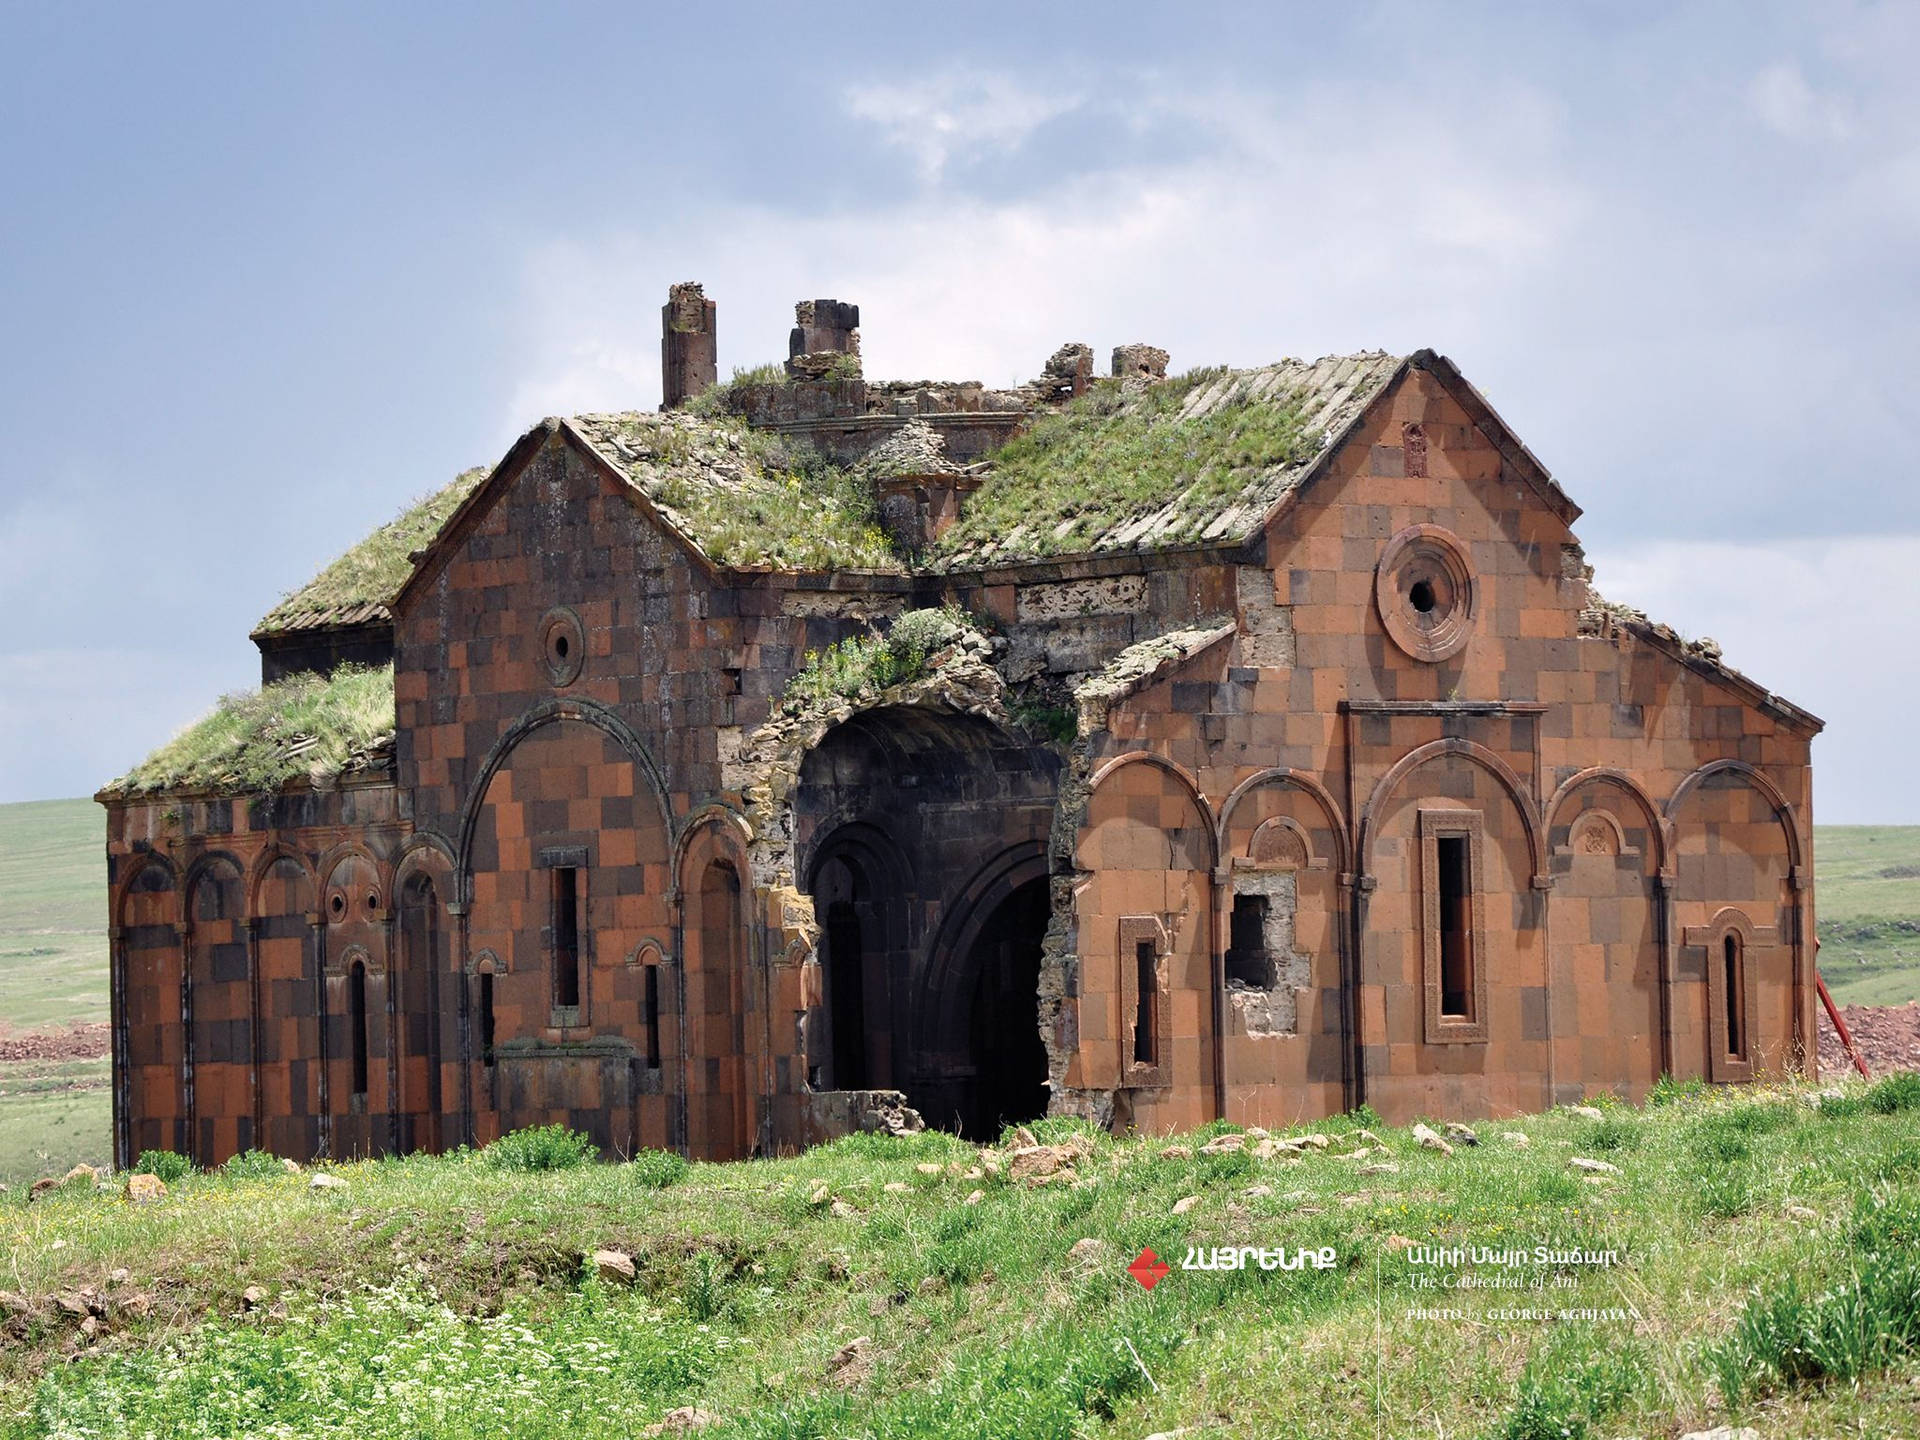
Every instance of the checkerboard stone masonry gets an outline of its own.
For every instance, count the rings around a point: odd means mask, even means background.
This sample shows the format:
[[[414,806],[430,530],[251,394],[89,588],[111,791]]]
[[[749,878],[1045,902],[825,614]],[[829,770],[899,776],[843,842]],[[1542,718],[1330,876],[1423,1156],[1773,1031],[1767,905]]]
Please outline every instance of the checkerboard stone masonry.
[[[1739,1083],[1814,1065],[1810,743],[1821,723],[1645,617],[1598,601],[1572,529],[1579,509],[1444,357],[1366,355],[1207,375],[1156,425],[1196,424],[1217,405],[1288,406],[1315,421],[1309,454],[1252,461],[1237,497],[1182,478],[1067,549],[941,535],[995,484],[999,447],[1063,411],[1091,428],[1179,384],[1154,346],[1119,347],[1112,381],[1094,379],[1090,346],[1064,346],[1029,387],[870,382],[826,360],[859,356],[856,306],[803,302],[787,384],[714,389],[714,302],[676,284],[662,315],[667,402],[832,460],[894,498],[895,562],[815,569],[716,560],[715,523],[750,525],[762,500],[736,437],[727,475],[663,491],[606,422],[544,421],[526,434],[384,589],[259,638],[269,676],[391,657],[394,741],[361,767],[245,794],[216,782],[108,786],[116,1151],[173,1148],[208,1164],[255,1145],[299,1159],[441,1149],[545,1122],[582,1128],[610,1155],[663,1146],[714,1159],[783,1152],[850,1129],[934,1124],[982,1135],[1047,1112],[1160,1131],[1210,1120],[1281,1126],[1369,1103],[1389,1119],[1505,1115],[1612,1092],[1637,1100],[1662,1073]],[[789,686],[827,651],[938,606],[965,613],[970,638],[810,711]],[[730,486],[725,506],[692,504],[701,483]]]

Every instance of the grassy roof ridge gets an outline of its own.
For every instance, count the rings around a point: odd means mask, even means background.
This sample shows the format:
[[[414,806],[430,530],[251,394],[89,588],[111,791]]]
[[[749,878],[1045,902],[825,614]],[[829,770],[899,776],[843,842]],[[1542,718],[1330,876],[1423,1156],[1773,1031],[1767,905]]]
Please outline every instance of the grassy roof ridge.
[[[732,415],[701,415],[680,411],[578,415],[569,422],[708,557],[720,565],[746,569],[903,571],[904,565],[875,519],[872,488],[863,475],[834,464],[811,447],[793,444]]]
[[[1393,357],[1372,353],[1240,370],[1208,365],[1152,385],[1102,379],[1060,411],[1042,414],[994,454],[990,475],[933,550],[934,565],[943,568],[1118,549],[1153,548],[1241,536],[1299,478],[1333,432],[1384,384]]]
[[[416,499],[396,517],[344,552],[302,587],[290,593],[255,627],[258,635],[387,617],[389,605],[412,571],[411,554],[429,544],[492,468],[484,465],[463,470],[450,484]]]
[[[173,791],[212,791],[236,794],[266,794],[298,780],[322,786],[347,773],[381,767],[390,754],[396,728],[392,664],[377,667],[343,665],[328,677],[305,671],[254,690],[225,694],[210,712],[188,726],[123,776],[104,787],[108,793],[130,796]]]

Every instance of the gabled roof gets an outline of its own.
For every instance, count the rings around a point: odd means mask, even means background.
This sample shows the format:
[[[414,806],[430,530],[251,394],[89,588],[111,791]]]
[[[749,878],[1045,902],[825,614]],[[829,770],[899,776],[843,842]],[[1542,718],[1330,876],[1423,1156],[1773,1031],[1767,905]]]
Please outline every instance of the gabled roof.
[[[905,571],[905,564],[874,521],[868,481],[811,454],[795,454],[778,438],[732,417],[710,418],[677,411],[580,415],[562,422],[638,493],[659,516],[713,565],[736,569]]]
[[[1059,556],[1246,541],[1258,530],[1277,503],[1302,483],[1407,363],[1400,357],[1368,352],[1310,362],[1292,359],[1252,370],[1203,369],[1147,386],[1103,381],[1056,414],[1042,415],[994,455],[989,476],[933,551],[932,564],[946,570],[982,568]]]
[[[251,638],[258,639],[309,630],[390,621],[389,604],[412,571],[411,553],[429,544],[489,471],[485,466],[462,471],[450,484],[418,501],[337,558],[304,586],[285,597],[256,627]]]
[[[1311,484],[1386,391],[1411,368],[1433,373],[1489,438],[1513,472],[1568,524],[1581,511],[1450,361],[1429,349],[1402,358],[1377,352],[1280,362],[1251,370],[1202,369],[1146,387],[1103,382],[1056,414],[1042,415],[992,457],[989,477],[932,553],[931,564],[941,570],[978,569],[1055,557],[1246,542]]]
[[[352,773],[384,770],[391,764],[396,726],[392,665],[378,667],[342,666],[327,677],[308,672],[289,676],[260,689],[223,696],[213,710],[180,732],[125,775],[103,787],[99,798],[121,798],[160,793],[266,794],[301,781],[324,786]]]

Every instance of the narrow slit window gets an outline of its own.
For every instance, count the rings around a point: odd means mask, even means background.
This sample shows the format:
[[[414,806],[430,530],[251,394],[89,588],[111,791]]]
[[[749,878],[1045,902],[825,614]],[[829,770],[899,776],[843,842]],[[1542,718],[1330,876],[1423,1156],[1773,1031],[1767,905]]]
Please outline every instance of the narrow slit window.
[[[1270,900],[1266,895],[1236,895],[1230,922],[1230,939],[1225,968],[1227,984],[1264,991],[1272,987],[1274,979],[1272,959],[1265,940]]]
[[[1443,835],[1436,838],[1440,921],[1440,1013],[1444,1019],[1474,1021],[1473,1004],[1474,996],[1470,838],[1465,835]]]
[[[368,1092],[369,1076],[368,1019],[367,1013],[366,970],[363,963],[356,961],[349,972],[349,1005],[352,1075],[352,1093],[363,1096]]]
[[[1745,1059],[1745,1032],[1743,1008],[1744,989],[1741,972],[1741,950],[1739,938],[1732,933],[1723,938],[1723,995],[1725,1010],[1726,1049],[1729,1057],[1736,1060]]]
[[[581,1003],[581,987],[579,941],[579,870],[574,867],[557,867],[552,870],[552,931],[554,1006],[561,1008],[577,1008]]]
[[[479,974],[479,995],[478,1002],[482,1065],[491,1066],[495,1062],[495,1038],[494,975],[490,971]]]
[[[658,1069],[661,1065],[659,968],[657,964],[651,964],[644,967],[644,993],[646,1064],[648,1069]]]
[[[1156,948],[1152,942],[1143,940],[1136,943],[1135,952],[1136,976],[1136,1006],[1132,1059],[1136,1064],[1153,1065],[1157,1063],[1158,970]]]

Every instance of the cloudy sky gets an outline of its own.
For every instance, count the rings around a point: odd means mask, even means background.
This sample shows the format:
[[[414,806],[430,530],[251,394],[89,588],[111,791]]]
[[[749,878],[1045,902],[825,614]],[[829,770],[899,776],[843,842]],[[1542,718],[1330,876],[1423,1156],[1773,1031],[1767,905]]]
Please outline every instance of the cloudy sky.
[[[1428,345],[1455,358],[1587,511],[1579,529],[1605,593],[1723,644],[1729,661],[1829,720],[1815,751],[1820,820],[1920,824],[1920,780],[1902,758],[1920,705],[1920,510],[1913,366],[1920,303],[1920,7],[1721,5],[1140,5],[853,9],[786,4],[653,19],[638,6],[67,7],[2,4],[0,360],[0,801],[89,793],[226,692],[258,678],[250,624],[346,544],[549,413],[658,404],[658,309],[669,281],[698,277],[720,304],[721,369],[782,356],[794,299],[828,294],[860,303],[869,374],[1026,379],[1061,341],[1160,343],[1185,366]]]

